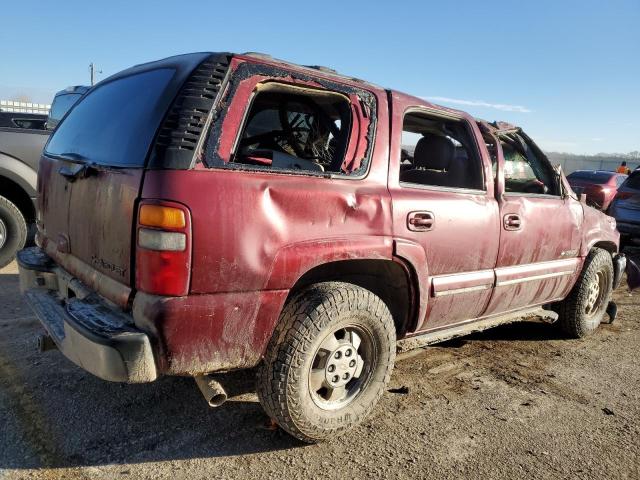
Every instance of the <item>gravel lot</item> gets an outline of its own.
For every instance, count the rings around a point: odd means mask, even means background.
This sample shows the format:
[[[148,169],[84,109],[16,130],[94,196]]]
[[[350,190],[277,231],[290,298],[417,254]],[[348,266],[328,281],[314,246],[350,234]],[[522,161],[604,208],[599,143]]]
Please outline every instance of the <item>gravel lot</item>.
[[[125,385],[106,383],[83,372],[56,351],[40,354],[35,351],[34,336],[42,330],[19,294],[16,264],[0,270],[0,478],[190,478],[399,478],[640,478],[640,327],[638,320],[640,293],[616,292],[620,315],[614,325],[603,325],[595,335],[584,341],[565,341],[548,325],[531,322],[507,326],[412,353],[397,364],[390,387],[408,393],[387,392],[372,416],[364,425],[332,443],[307,446],[270,427],[252,391],[252,373],[235,374],[228,379],[235,396],[220,409],[207,408],[193,380],[167,377],[151,385]]]

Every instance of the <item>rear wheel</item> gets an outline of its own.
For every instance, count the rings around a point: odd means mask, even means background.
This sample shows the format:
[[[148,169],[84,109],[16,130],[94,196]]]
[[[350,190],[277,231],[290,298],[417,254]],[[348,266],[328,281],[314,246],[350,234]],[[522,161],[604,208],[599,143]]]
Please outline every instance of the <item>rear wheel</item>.
[[[14,204],[4,197],[0,196],[0,268],[6,266],[14,259],[17,252],[24,247],[26,242],[28,229],[25,219],[21,212]]]
[[[333,437],[360,423],[373,409],[388,383],[395,359],[395,328],[390,312],[382,300],[370,291],[351,284],[336,282],[315,284],[291,299],[284,308],[258,375],[258,396],[268,415],[290,434],[306,442],[315,442]]]
[[[610,253],[603,249],[593,248],[585,260],[584,266],[579,278],[568,297],[560,303],[559,314],[559,325],[566,334],[573,338],[581,338],[591,333],[598,327],[604,316],[612,294],[613,276],[613,265]]]

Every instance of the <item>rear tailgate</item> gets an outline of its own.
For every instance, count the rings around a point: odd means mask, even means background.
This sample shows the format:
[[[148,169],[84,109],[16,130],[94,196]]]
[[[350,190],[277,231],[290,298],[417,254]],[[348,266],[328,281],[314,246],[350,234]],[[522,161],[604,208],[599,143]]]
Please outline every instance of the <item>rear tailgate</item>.
[[[192,54],[134,67],[106,80],[95,87],[69,112],[49,141],[41,160],[42,174],[39,180],[40,229],[43,247],[61,266],[106,297],[122,306],[126,306],[133,284],[132,245],[137,203],[149,157],[157,154],[153,147],[158,130],[183,85],[195,68],[207,58],[210,54]]]

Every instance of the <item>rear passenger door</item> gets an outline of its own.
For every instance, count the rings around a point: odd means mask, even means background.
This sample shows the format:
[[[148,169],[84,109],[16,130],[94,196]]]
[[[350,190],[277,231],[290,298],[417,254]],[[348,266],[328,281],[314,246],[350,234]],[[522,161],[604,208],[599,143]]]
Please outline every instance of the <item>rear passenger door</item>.
[[[570,288],[580,262],[578,257],[581,239],[580,232],[583,214],[582,205],[570,197],[563,195],[558,176],[544,155],[527,136],[518,130],[498,134],[498,168],[497,195],[500,205],[500,245],[496,269],[496,288],[486,313],[494,314],[542,304],[563,298]]]
[[[419,273],[422,286],[427,284],[428,292],[422,292],[422,303],[428,306],[419,319],[417,330],[423,331],[436,329],[482,316],[491,296],[494,282],[494,268],[497,256],[499,231],[498,206],[494,196],[489,159],[485,147],[478,144],[479,133],[476,125],[465,116],[425,104],[416,104],[414,100],[394,93],[389,187],[393,202],[393,233],[396,244],[396,253],[402,256],[402,249],[419,247],[424,253],[425,270]]]

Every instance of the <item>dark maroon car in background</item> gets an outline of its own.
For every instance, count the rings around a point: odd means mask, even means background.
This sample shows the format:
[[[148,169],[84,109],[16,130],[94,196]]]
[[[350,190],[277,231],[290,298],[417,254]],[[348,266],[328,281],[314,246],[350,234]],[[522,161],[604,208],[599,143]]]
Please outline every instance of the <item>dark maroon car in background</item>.
[[[604,211],[608,208],[616,194],[618,189],[628,176],[614,172],[599,170],[577,170],[567,176],[570,185],[576,194],[585,193],[588,204]]]

